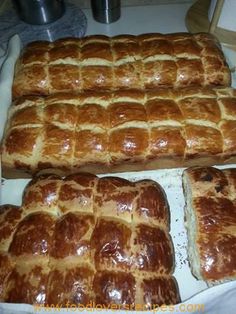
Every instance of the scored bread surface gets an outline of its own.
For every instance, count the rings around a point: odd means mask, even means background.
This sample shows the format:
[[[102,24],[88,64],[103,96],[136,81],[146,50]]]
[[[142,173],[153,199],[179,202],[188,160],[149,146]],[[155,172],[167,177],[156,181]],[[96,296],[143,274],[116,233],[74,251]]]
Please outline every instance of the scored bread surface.
[[[172,275],[174,270],[174,252],[169,230],[169,208],[165,193],[158,183],[150,180],[131,182],[124,179],[113,177],[100,178],[89,174],[75,174],[62,179],[55,175],[44,175],[33,179],[26,188],[23,197],[22,206],[2,205],[0,216],[0,299],[5,302],[39,304],[58,304],[65,306],[67,302],[75,304],[102,304],[106,306],[116,304],[125,309],[134,309],[135,304],[144,309],[150,309],[155,305],[179,303],[178,287],[175,279]]]
[[[188,235],[188,253],[193,274],[198,278],[210,282],[216,282],[236,279],[236,169],[227,169],[221,170],[210,167],[193,167],[184,171],[183,180],[186,202],[186,224]]]
[[[179,33],[173,34],[158,34],[153,33],[136,36],[130,35],[121,35],[113,37],[98,35],[90,36],[79,39],[71,38],[60,39],[54,42],[35,42],[30,44],[24,49],[20,58],[17,63],[13,86],[13,98],[31,94],[46,95],[64,91],[103,90],[133,89],[149,89],[163,87],[205,86],[229,86],[231,81],[231,75],[218,41],[212,35],[204,33],[198,34]]]
[[[170,89],[159,89],[155,91],[144,91],[89,92],[78,94],[59,94],[46,97],[33,96],[21,97],[14,102],[10,109],[5,133],[2,145],[2,157],[3,175],[7,177],[16,176],[16,172],[31,174],[43,169],[59,169],[66,174],[82,171],[97,173],[179,167],[194,165],[210,165],[236,161],[236,90],[231,88],[207,88],[195,87],[176,90]]]

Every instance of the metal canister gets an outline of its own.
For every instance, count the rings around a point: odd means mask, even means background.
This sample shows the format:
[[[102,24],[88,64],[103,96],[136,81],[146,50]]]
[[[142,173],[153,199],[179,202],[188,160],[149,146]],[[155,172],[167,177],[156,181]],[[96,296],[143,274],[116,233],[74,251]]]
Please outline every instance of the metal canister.
[[[65,10],[65,5],[64,0],[12,0],[15,8],[17,12],[20,19],[25,22],[30,24],[41,25],[50,23],[55,21],[61,17],[64,14]]]
[[[94,19],[99,22],[108,24],[116,21],[120,18],[121,12],[121,5],[120,0],[91,0],[91,6],[93,14]]]

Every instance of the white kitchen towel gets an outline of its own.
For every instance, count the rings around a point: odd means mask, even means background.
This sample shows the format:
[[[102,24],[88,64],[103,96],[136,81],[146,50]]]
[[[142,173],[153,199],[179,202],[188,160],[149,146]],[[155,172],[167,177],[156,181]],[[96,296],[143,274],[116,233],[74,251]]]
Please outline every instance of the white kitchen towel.
[[[14,73],[14,69],[16,61],[20,53],[21,47],[21,43],[20,39],[18,35],[14,35],[9,41],[6,53],[0,60],[1,71],[0,72],[0,97],[1,101],[0,108],[0,116],[2,117],[3,121],[6,121],[7,116],[8,108],[11,103],[12,97],[11,88],[12,90],[12,84]],[[1,139],[3,134],[4,128],[4,124],[0,124],[0,141]]]

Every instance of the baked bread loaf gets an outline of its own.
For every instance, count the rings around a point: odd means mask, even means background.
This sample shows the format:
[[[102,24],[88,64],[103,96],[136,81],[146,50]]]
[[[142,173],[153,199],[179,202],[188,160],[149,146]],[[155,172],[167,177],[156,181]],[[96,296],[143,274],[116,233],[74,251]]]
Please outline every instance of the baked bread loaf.
[[[197,34],[182,33],[164,34],[155,33],[136,36],[130,35],[121,35],[111,38],[100,35],[90,36],[79,39],[70,38],[62,39],[52,42],[35,42],[29,45],[24,49],[16,67],[13,89],[13,98],[29,94],[46,95],[64,91],[69,92],[73,91],[96,90],[139,89],[166,87],[181,87],[193,85],[204,86],[213,85],[230,86],[231,78],[230,72],[219,44],[214,36],[205,33]]]
[[[5,135],[2,145],[2,159],[3,175],[7,177],[28,176],[40,170],[51,169],[67,174],[77,172],[108,173],[113,172],[178,167],[196,165],[212,165],[226,162],[233,163],[236,159],[236,90],[231,88],[219,89],[199,88],[195,87],[177,90],[165,89],[154,91],[121,91],[102,93],[89,92],[82,94],[61,94],[50,96],[46,98],[36,96],[24,97],[16,100],[10,110]]]
[[[99,304],[107,307],[117,305],[116,309],[135,309],[139,310],[152,309],[155,305],[179,303],[178,287],[175,279],[172,275],[174,268],[174,254],[172,242],[169,233],[169,208],[165,193],[159,184],[150,180],[131,182],[124,179],[113,177],[107,177],[99,178],[90,174],[75,174],[62,179],[55,175],[44,175],[33,179],[25,189],[22,206],[18,208],[10,205],[1,206],[0,224],[0,300],[4,302],[38,304],[58,304],[65,308],[67,303],[76,305]]]
[[[236,169],[227,169],[221,170],[209,167],[193,167],[184,171],[183,178],[183,183],[186,201],[186,224],[188,235],[188,249],[190,264],[194,275],[199,279],[214,283],[215,282],[236,279]]]

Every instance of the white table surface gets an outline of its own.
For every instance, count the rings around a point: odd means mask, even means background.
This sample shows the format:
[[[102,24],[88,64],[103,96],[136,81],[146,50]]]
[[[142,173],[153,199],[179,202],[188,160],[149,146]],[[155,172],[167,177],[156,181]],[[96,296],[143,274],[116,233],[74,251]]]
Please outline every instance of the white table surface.
[[[180,4],[138,6],[132,7],[121,7],[121,16],[119,20],[113,23],[109,24],[98,23],[93,19],[91,10],[87,9],[83,10],[88,20],[88,26],[87,30],[86,35],[97,34],[102,34],[111,36],[119,34],[138,34],[152,32],[170,33],[173,32],[183,32],[187,31],[185,24],[185,16],[191,4],[186,3]]]

